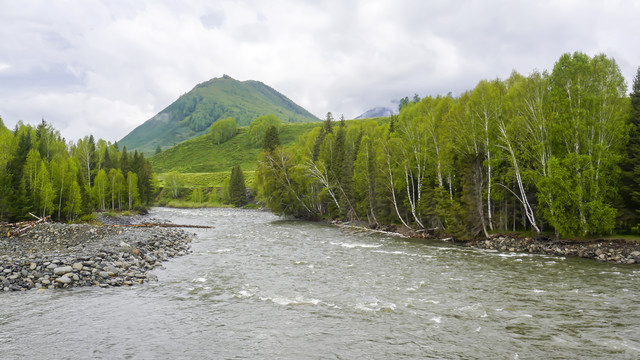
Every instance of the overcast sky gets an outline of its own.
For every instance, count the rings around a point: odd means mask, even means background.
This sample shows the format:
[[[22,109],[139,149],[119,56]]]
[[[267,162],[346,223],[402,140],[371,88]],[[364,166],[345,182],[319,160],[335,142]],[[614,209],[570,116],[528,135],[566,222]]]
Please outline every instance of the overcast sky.
[[[206,1],[107,1],[91,0],[69,1],[20,1],[0,0],[0,115],[8,128],[12,128],[18,120],[37,125],[43,117],[71,141],[90,134],[112,141],[118,140],[201,82],[226,74],[238,80],[259,80],[279,91],[320,118],[330,111],[337,117],[352,118],[375,106],[397,106],[391,102],[418,92],[420,96],[452,93],[456,95],[475,86],[480,79],[507,78],[513,69],[525,75],[536,69],[551,70],[556,60],[565,52],[581,51],[591,56],[602,52],[616,60],[630,86],[640,62],[640,0],[558,0],[520,1],[516,0],[334,1]]]

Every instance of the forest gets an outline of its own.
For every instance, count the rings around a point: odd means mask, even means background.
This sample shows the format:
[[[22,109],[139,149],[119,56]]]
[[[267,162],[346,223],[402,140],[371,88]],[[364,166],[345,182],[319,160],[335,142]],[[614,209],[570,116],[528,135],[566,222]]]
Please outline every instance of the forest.
[[[57,130],[43,120],[37,127],[19,122],[13,131],[7,129],[0,118],[0,221],[17,221],[31,218],[30,213],[39,217],[49,217],[61,221],[75,221],[97,210],[102,211],[133,210],[142,209],[153,200],[153,176],[151,166],[142,153],[128,153],[125,146],[120,152],[118,145],[102,140],[95,141],[92,135],[79,140],[75,143],[66,141]]]
[[[258,197],[277,213],[310,219],[338,219],[363,222],[373,226],[396,224],[462,239],[488,235],[493,232],[519,231],[567,236],[584,236],[637,231],[640,205],[640,68],[634,80],[631,93],[627,96],[627,85],[615,60],[602,54],[593,57],[578,52],[561,55],[551,71],[535,71],[527,76],[514,72],[507,79],[482,80],[476,86],[457,97],[445,96],[403,98],[399,114],[386,123],[335,121],[329,112],[323,125],[309,132],[293,145],[263,151],[259,157],[255,185]]]

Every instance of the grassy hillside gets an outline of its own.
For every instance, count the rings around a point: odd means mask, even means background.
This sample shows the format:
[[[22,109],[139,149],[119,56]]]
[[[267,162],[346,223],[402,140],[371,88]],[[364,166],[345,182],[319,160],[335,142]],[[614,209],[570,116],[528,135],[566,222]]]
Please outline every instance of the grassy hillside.
[[[227,179],[233,166],[241,165],[248,187],[252,183],[259,153],[262,151],[261,146],[255,146],[251,145],[248,134],[248,127],[243,127],[235,137],[219,145],[214,144],[210,136],[204,135],[184,142],[153,156],[149,159],[158,178],[162,181],[167,173],[174,171],[181,173],[182,179],[187,187],[201,187],[220,186]],[[287,146],[295,142],[303,135],[315,127],[323,126],[322,122],[309,123],[283,124],[279,135],[282,145]],[[389,122],[389,118],[377,118],[361,120],[350,120],[349,123],[355,123],[373,120],[379,123]],[[333,125],[338,127],[338,121]]]
[[[138,127],[119,141],[120,146],[126,146],[128,150],[137,150],[149,155],[153,153],[158,146],[165,149],[187,140],[205,134],[212,123],[218,120],[233,117],[239,126],[246,126],[256,117],[269,114],[274,114],[286,123],[312,122],[319,121],[316,117],[280,93],[268,86],[258,81],[237,81],[226,75],[221,78],[216,78],[200,84],[177,100],[155,116]]]
[[[244,171],[254,171],[256,167],[256,161],[262,147],[251,145],[248,133],[248,127],[241,127],[235,137],[219,145],[214,144],[209,135],[201,136],[184,142],[166,150],[150,158],[155,173],[164,173],[172,171],[183,173],[208,173],[229,172],[233,166],[240,165]],[[282,145],[288,145],[296,141],[299,137],[313,128],[322,125],[321,121],[314,123],[283,124],[279,135]]]

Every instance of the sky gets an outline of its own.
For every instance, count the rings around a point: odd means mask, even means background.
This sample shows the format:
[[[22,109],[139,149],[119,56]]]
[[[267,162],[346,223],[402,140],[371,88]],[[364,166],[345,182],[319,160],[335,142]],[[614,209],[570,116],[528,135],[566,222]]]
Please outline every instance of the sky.
[[[116,142],[199,83],[226,74],[238,80],[259,80],[277,90],[321,119],[330,111],[336,117],[353,118],[376,106],[396,107],[399,98],[453,93],[454,97],[474,87],[482,79],[507,78],[514,69],[525,76],[535,70],[550,70],[563,53],[580,51],[592,56],[601,53],[615,59],[630,87],[640,63],[640,1],[632,0],[462,0],[298,1],[280,0],[162,1],[98,0],[22,1],[0,0],[0,115],[7,127],[13,128],[18,120],[36,125],[43,119],[54,126],[69,141],[90,135]]]

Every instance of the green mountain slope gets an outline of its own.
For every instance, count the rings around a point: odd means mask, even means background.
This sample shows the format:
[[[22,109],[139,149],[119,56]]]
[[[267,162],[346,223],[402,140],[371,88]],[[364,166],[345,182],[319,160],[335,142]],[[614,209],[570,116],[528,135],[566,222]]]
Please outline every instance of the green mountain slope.
[[[224,74],[223,78],[215,78],[197,85],[194,89],[183,95],[170,105],[155,116],[139,126],[119,141],[119,146],[126,146],[128,150],[137,150],[148,154],[153,153],[158,146],[164,149],[206,133],[210,125],[219,119],[233,117],[239,126],[246,126],[256,117],[268,114],[274,114],[284,122],[311,122],[320,121],[316,117],[280,93],[268,86],[258,81],[238,81]]]
[[[248,127],[238,128],[238,134],[231,139],[219,145],[214,144],[210,136],[205,135],[181,143],[154,156],[149,159],[155,173],[163,173],[174,171],[181,173],[205,173],[228,172],[234,165],[241,165],[243,171],[253,171],[256,167],[256,161],[262,148],[251,144],[248,134]],[[319,121],[315,123],[293,124],[282,124],[279,135],[282,145],[286,146],[295,142],[299,137],[317,126],[323,126]]]

